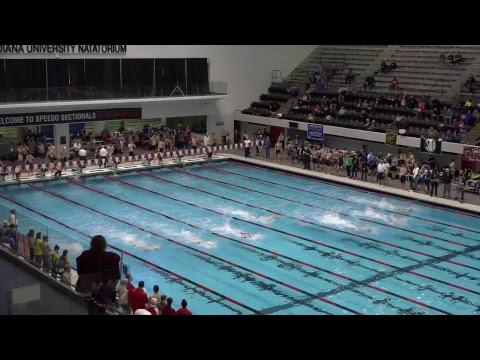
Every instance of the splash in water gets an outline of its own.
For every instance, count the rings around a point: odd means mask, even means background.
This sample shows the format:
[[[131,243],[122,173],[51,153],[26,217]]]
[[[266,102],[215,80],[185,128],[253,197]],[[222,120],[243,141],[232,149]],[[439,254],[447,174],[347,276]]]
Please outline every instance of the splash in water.
[[[407,222],[407,218],[403,216],[392,215],[388,215],[381,212],[379,212],[374,209],[370,207],[367,207],[365,211],[354,211],[352,214],[355,216],[364,217],[372,219],[377,219],[390,224],[399,225],[405,225]]]
[[[152,244],[144,240],[139,238],[137,235],[125,232],[109,232],[109,237],[113,237],[117,239],[122,243],[123,243],[130,247],[134,247],[143,250],[147,251],[151,251],[160,250],[161,246],[157,244]]]
[[[87,249],[88,248],[84,246],[81,244],[77,243],[73,242],[75,243],[69,243],[60,246],[63,251],[64,249],[68,250],[70,255],[75,254],[79,254],[83,252],[83,251]]]
[[[187,230],[177,230],[169,228],[164,228],[163,231],[164,234],[177,238],[183,242],[189,244],[194,244],[198,245],[207,249],[217,248],[218,245],[216,241],[210,240],[205,240],[198,236]]]
[[[410,212],[414,209],[410,207],[405,207],[397,206],[390,202],[385,198],[383,198],[379,201],[376,201],[372,199],[367,198],[355,197],[350,197],[346,199],[350,202],[366,205],[375,206],[375,207],[387,210],[406,212]]]
[[[263,237],[261,234],[257,233],[252,233],[235,227],[230,224],[230,221],[228,221],[213,229],[215,232],[220,233],[224,235],[231,235],[238,238],[243,238],[248,240],[255,241],[262,239]]]
[[[337,214],[326,214],[318,216],[314,214],[313,218],[319,223],[327,225],[332,225],[338,228],[347,230],[362,231],[372,232],[372,228],[367,226],[359,226],[350,221],[343,217]]]
[[[223,212],[223,213],[241,218],[248,221],[258,222],[264,224],[270,224],[274,220],[276,216],[275,215],[267,216],[259,216],[244,210],[225,207],[223,207],[218,209],[219,212]]]

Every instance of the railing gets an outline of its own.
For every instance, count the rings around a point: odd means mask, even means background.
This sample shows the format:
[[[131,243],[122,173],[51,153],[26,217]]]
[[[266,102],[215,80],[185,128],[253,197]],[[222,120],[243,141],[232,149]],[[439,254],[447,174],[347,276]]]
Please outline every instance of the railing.
[[[30,88],[0,89],[0,102],[6,103],[11,102],[55,101],[68,100],[102,99],[125,98],[162,97],[167,97],[171,96],[176,84],[165,84],[160,87],[153,86],[125,86],[107,89],[93,86],[51,87],[45,88]],[[185,96],[201,96],[211,94],[208,84],[201,84],[198,82],[183,82],[178,84]],[[173,95],[178,96],[179,92]]]

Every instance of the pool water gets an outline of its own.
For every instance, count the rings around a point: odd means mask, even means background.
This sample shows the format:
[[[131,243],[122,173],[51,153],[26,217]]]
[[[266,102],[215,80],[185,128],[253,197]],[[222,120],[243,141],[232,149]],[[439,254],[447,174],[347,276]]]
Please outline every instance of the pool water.
[[[112,177],[101,176],[83,179],[79,182],[61,181],[9,187],[0,190],[0,203],[5,209],[16,207],[24,230],[34,221],[49,229],[50,242],[69,249],[73,260],[89,242],[88,236],[103,234],[111,246],[128,251],[123,257],[136,281],[144,280],[149,291],[157,283],[161,291],[173,297],[176,308],[184,297],[195,314],[480,314],[480,217],[475,215],[276,171],[230,161],[191,166],[130,173]]]

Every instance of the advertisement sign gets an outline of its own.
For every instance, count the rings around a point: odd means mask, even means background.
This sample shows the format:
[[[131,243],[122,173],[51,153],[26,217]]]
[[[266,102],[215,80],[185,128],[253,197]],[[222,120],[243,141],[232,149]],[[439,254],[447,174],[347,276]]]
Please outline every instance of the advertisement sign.
[[[74,111],[45,112],[12,114],[0,114],[0,127],[6,127],[40,125],[51,125],[65,123],[74,123],[95,121],[108,120],[135,119],[142,119],[142,108],[115,108],[113,109],[82,110]]]
[[[308,124],[307,135],[307,139],[312,140],[323,140],[324,138],[323,129],[323,125],[321,124]]]

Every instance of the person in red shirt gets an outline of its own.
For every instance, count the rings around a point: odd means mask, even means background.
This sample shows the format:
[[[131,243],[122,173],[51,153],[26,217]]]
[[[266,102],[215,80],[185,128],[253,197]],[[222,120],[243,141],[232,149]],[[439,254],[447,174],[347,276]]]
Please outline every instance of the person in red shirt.
[[[181,305],[182,307],[176,311],[175,315],[192,315],[191,311],[187,309],[187,302],[184,298],[181,303]]]
[[[138,284],[138,288],[132,287],[134,286],[129,287],[129,302],[132,308],[132,311],[135,313],[136,310],[141,309],[145,309],[146,305],[148,302],[148,296],[144,289],[144,283],[145,282],[141,281]]]
[[[163,309],[162,308],[161,315],[175,315],[175,309],[171,306],[173,302],[173,300],[170,296],[167,300],[167,304]]]

